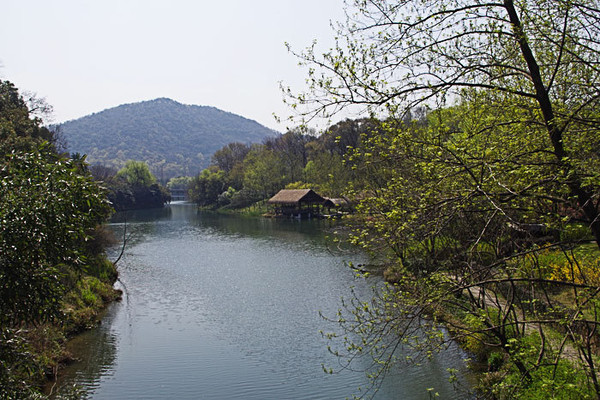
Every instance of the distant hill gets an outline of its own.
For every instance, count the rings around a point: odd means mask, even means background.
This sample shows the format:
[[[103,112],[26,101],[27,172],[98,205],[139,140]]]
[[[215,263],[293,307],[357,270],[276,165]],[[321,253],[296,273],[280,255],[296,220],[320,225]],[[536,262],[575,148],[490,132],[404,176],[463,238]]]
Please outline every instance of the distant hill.
[[[74,153],[87,154],[88,163],[121,168],[127,160],[132,159],[146,161],[157,178],[164,181],[175,176],[185,175],[192,176],[207,166],[213,153],[228,143],[235,142],[251,143],[260,142],[266,137],[277,135],[276,131],[269,129],[252,120],[208,106],[185,105],[166,98],[160,98],[155,100],[126,104],[61,124],[59,128],[62,136],[65,140],[69,152]]]

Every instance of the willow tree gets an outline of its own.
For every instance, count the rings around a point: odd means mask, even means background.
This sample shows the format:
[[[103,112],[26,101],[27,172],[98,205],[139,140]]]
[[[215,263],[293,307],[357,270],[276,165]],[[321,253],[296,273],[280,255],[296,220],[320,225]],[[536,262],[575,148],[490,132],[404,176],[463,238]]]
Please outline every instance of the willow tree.
[[[337,47],[320,57],[312,48],[298,55],[309,68],[310,92],[298,95],[290,94],[290,99],[307,107],[309,115],[330,115],[345,107],[360,107],[387,118],[383,128],[357,156],[364,158],[363,165],[377,166],[382,176],[360,193],[363,224],[356,232],[355,241],[370,248],[386,249],[397,264],[398,286],[367,306],[361,303],[347,308],[353,317],[340,319],[346,329],[363,334],[369,345],[347,344],[351,355],[368,351],[385,370],[391,363],[398,342],[380,339],[388,333],[411,342],[408,334],[415,325],[423,324],[422,313],[430,317],[444,313],[456,336],[498,347],[516,370],[521,381],[510,383],[510,390],[528,390],[543,373],[551,376],[550,390],[563,389],[577,377],[558,378],[565,364],[587,373],[587,388],[600,398],[596,366],[599,281],[595,275],[597,260],[586,266],[569,234],[575,221],[582,222],[600,247],[600,162],[600,7],[597,1],[544,0],[500,1],[470,0],[433,1],[427,0],[383,1],[355,1],[348,9],[348,22],[339,26]],[[419,107],[431,109],[427,121],[406,124],[408,111]],[[439,338],[432,324],[430,338]]]

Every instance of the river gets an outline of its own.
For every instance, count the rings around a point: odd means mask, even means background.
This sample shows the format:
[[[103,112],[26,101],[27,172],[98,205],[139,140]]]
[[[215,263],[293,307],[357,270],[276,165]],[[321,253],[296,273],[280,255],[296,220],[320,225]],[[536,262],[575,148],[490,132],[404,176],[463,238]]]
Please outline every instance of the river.
[[[352,286],[361,295],[368,296],[370,287],[381,278],[358,279],[345,262],[365,262],[364,256],[357,252],[336,249],[325,237],[329,222],[243,218],[198,212],[192,204],[172,204],[163,209],[127,213],[126,224],[120,215],[111,226],[120,237],[126,225],[127,248],[119,264],[120,284],[124,292],[123,300],[110,306],[100,326],[76,338],[69,347],[80,360],[69,367],[54,389],[59,392],[75,384],[82,388],[86,397],[93,399],[343,399],[359,393],[358,388],[369,387],[364,373],[346,370],[330,375],[324,373],[322,366],[335,367],[338,360],[327,351],[328,342],[318,332],[336,330],[335,326],[320,317],[319,312],[333,317]],[[454,391],[446,368],[461,368],[465,355],[456,347],[419,366],[400,367],[385,379],[376,399],[428,399],[428,388],[433,388],[444,399],[462,399],[464,395]]]

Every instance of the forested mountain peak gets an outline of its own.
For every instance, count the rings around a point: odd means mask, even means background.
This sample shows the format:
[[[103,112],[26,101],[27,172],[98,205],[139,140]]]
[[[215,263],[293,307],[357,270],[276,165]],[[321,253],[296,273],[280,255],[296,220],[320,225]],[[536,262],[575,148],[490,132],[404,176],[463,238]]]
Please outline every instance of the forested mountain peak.
[[[88,162],[118,168],[122,167],[129,158],[147,162],[154,174],[161,180],[180,175],[193,175],[208,165],[211,156],[214,152],[230,142],[255,143],[278,133],[252,120],[210,106],[186,105],[168,98],[157,99],[121,105],[61,124],[60,130],[70,152],[76,152],[87,155]]]

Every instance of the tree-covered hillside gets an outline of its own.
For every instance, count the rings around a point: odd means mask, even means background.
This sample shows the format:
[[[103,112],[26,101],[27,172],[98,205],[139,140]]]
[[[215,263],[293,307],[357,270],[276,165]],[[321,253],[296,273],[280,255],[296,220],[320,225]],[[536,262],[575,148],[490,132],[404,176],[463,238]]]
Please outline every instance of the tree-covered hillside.
[[[208,106],[185,105],[166,98],[123,105],[60,124],[60,131],[69,151],[87,154],[87,161],[93,164],[101,164],[119,169],[130,159],[145,161],[159,180],[164,181],[173,176],[194,175],[207,166],[213,153],[230,142],[242,142],[247,143],[260,142],[266,137],[277,133],[252,120]]]

